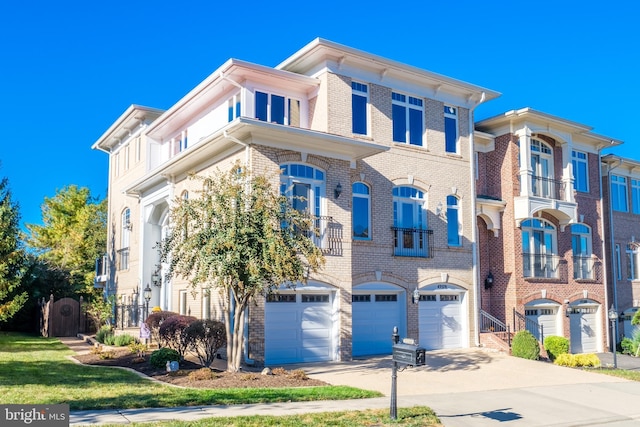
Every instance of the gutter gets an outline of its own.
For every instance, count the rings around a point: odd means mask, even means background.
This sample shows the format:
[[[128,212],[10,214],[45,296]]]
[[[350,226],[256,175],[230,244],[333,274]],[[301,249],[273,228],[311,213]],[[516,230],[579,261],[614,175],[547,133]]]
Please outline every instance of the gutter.
[[[480,347],[480,321],[479,317],[480,297],[481,293],[478,264],[478,253],[477,238],[478,240],[476,201],[476,186],[475,177],[476,173],[475,168],[474,133],[475,125],[473,115],[475,108],[484,102],[487,96],[483,90],[480,100],[474,106],[469,108],[469,147],[470,171],[471,204],[472,232],[472,263],[473,281],[474,295],[473,308],[474,314],[473,318],[475,322],[475,331],[474,338],[476,347]]]

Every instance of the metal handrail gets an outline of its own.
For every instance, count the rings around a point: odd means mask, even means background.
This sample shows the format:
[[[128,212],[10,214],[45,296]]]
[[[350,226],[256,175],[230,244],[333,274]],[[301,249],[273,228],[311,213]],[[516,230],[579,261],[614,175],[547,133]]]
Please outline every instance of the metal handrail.
[[[433,258],[433,230],[416,228],[406,228],[393,226],[392,228],[394,239],[394,256],[418,257],[427,258]]]
[[[481,332],[488,332],[492,333],[507,343],[510,348],[511,346],[511,334],[509,326],[495,317],[488,313],[483,310],[480,310],[480,328]]]
[[[513,318],[514,334],[522,330],[527,330],[532,333],[535,337],[540,343],[544,343],[544,325],[540,324],[533,320],[529,319],[524,315],[518,312],[513,307]]]

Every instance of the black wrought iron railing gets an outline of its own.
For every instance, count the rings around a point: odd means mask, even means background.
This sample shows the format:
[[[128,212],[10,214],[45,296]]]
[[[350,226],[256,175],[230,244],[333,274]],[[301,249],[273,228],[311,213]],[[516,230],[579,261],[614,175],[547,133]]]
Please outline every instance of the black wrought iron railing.
[[[532,253],[523,253],[523,271],[524,277],[543,278],[559,278],[559,272],[558,268],[560,259],[559,255]]]
[[[533,175],[531,178],[531,189],[532,195],[549,199],[564,200],[565,192],[565,186],[564,182],[546,177]]]
[[[594,270],[594,266],[595,262],[593,257],[589,256],[573,255],[573,269],[574,273],[573,275],[574,279],[586,279],[586,280],[595,278]]]
[[[488,313],[483,310],[480,310],[480,328],[481,332],[488,332],[492,333],[499,338],[505,342],[511,347],[511,334],[509,326],[503,322]]]
[[[433,257],[433,241],[432,243],[433,230],[410,228],[392,227],[394,238],[394,256],[416,257],[429,258]]]
[[[119,304],[114,306],[114,314],[113,323],[114,327],[121,329],[137,327],[145,320],[148,315],[148,306],[136,304]]]
[[[513,326],[514,334],[522,330],[527,330],[533,334],[534,336],[540,343],[544,343],[544,326],[520,313],[519,314],[514,307],[513,312]]]

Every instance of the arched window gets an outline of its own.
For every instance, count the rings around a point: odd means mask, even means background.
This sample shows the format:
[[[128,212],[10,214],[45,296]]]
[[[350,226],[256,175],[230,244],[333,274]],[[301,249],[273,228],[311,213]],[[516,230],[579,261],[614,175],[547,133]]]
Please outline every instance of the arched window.
[[[280,180],[280,189],[281,193],[289,198],[292,207],[297,210],[307,212],[315,218],[314,226],[318,234],[314,233],[309,233],[317,246],[322,249],[328,249],[329,244],[327,235],[329,218],[325,217],[326,202],[325,189],[326,185],[325,180],[325,172],[315,167],[308,165],[296,163],[280,164],[281,175]]]
[[[370,210],[371,206],[370,201],[370,190],[368,186],[361,182],[357,182],[352,185],[353,200],[352,201],[352,213],[353,239],[371,239],[371,221]]]
[[[530,277],[553,278],[558,277],[558,268],[559,258],[557,255],[556,230],[552,223],[540,218],[532,218],[521,222],[522,236],[523,264],[523,272],[525,277]]]
[[[427,239],[428,235],[425,205],[426,200],[424,192],[412,187],[406,186],[398,186],[393,189],[393,204],[394,220],[395,240],[394,244],[395,250],[395,255],[405,256],[430,257]]]
[[[591,256],[592,251],[591,228],[584,224],[571,224],[574,277],[576,279],[593,279],[593,260]]]
[[[461,238],[460,233],[461,229],[460,220],[460,211],[459,200],[456,196],[450,195],[447,198],[447,226],[448,246],[461,246]]]
[[[554,176],[553,171],[553,153],[552,149],[548,144],[536,139],[532,139],[530,144],[531,154],[532,184],[532,191],[533,195],[549,198],[557,198],[555,186],[553,180]]]

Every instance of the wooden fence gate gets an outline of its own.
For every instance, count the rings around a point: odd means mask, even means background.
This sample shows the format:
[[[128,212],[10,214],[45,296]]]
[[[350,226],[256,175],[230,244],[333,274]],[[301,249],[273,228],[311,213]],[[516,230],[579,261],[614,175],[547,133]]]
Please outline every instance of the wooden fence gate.
[[[49,301],[42,300],[40,305],[41,309],[41,324],[40,329],[41,335],[48,337],[62,337],[77,336],[78,333],[83,333],[85,324],[84,315],[81,311],[82,301],[82,297],[79,302],[71,298],[65,298],[55,301],[53,295],[51,295]]]

